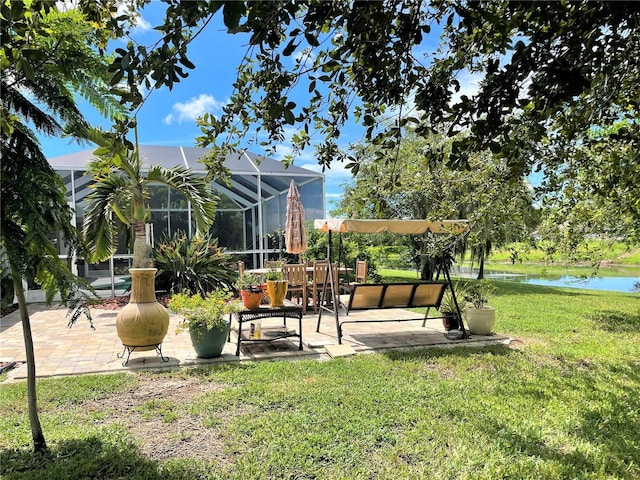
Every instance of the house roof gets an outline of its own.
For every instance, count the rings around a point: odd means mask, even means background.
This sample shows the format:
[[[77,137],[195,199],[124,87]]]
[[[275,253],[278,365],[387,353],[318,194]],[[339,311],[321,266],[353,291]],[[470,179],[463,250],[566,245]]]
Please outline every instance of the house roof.
[[[238,150],[227,155],[223,164],[234,174],[254,174],[294,176],[301,175],[322,177],[324,174],[292,165],[286,168],[282,162],[243,150]],[[185,166],[197,172],[204,172],[206,167],[199,161],[209,149],[196,147],[140,145],[139,150],[143,165],[157,165],[169,168],[177,166]],[[50,165],[57,169],[85,169],[90,161],[95,157],[92,149],[51,158],[49,160]]]
[[[324,179],[324,174],[292,165],[286,168],[282,162],[242,150],[238,150],[228,154],[223,163],[231,172],[230,186],[222,180],[217,180],[214,184],[217,191],[224,194],[242,208],[250,207],[260,200],[264,200],[285,194],[288,190],[291,178],[296,178],[296,182],[301,186]],[[143,164],[143,170],[150,165],[156,165],[168,168],[179,166],[185,166],[197,173],[205,173],[205,166],[200,160],[210,149],[195,147],[139,145],[139,151]],[[50,165],[57,170],[87,170],[89,162],[96,157],[92,149],[56,157],[49,159]],[[259,190],[258,183],[248,176],[260,175],[261,181]],[[87,188],[91,179],[76,180]]]

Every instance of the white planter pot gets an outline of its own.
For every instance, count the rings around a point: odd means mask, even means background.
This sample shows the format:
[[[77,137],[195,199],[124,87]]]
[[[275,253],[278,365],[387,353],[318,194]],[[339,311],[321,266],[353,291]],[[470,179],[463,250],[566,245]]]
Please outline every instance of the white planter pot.
[[[470,334],[487,335],[491,334],[495,325],[495,307],[486,306],[484,308],[478,309],[472,307],[466,309],[466,319]]]

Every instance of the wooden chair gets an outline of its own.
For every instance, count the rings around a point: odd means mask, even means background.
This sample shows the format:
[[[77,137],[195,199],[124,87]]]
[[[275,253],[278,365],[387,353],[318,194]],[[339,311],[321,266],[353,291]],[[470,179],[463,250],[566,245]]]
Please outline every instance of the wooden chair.
[[[355,268],[355,283],[367,283],[368,267],[368,260],[357,260]]]
[[[283,267],[283,271],[288,282],[287,297],[291,300],[295,299],[298,304],[302,301],[303,314],[306,314],[308,300],[306,264],[285,264]]]
[[[308,297],[312,299],[313,302],[314,312],[318,313],[318,307],[320,300],[320,298],[328,271],[327,265],[327,261],[315,261],[313,267],[312,279],[308,285]],[[334,281],[334,290],[337,296],[339,294],[339,290],[338,267],[337,262],[332,263],[332,273]],[[331,296],[331,286],[327,283],[327,289],[326,296]]]
[[[347,285],[349,292],[353,290],[354,285],[359,284],[367,284],[368,264],[368,260],[356,260],[355,270],[354,271],[355,275],[355,279]]]

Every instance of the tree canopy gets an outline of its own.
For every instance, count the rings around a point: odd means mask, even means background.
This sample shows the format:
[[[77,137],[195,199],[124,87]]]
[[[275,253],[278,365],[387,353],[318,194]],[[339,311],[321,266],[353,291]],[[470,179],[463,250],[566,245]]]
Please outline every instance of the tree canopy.
[[[548,174],[564,169],[567,162],[585,145],[596,141],[592,130],[608,131],[616,122],[626,121],[626,128],[596,138],[601,150],[637,145],[639,133],[640,3],[634,2],[561,1],[555,2],[404,0],[365,1],[183,2],[168,0],[164,22],[156,28],[164,35],[153,48],[130,43],[116,51],[112,68],[115,80],[127,80],[130,91],[125,100],[135,107],[144,100],[139,88],[171,87],[195,67],[188,58],[189,42],[219,13],[230,34],[247,34],[249,47],[239,68],[234,92],[220,119],[206,113],[200,120],[202,131],[198,144],[225,149],[257,137],[259,130],[268,133],[263,148],[283,141],[286,127],[295,128],[293,154],[284,160],[290,163],[302,148],[315,147],[319,164],[329,168],[333,162],[345,161],[355,174],[361,166],[360,158],[341,147],[341,133],[347,122],[356,122],[365,130],[364,141],[373,145],[388,167],[384,175],[393,173],[400,141],[408,128],[422,136],[443,130],[455,140],[443,162],[468,169],[471,154],[487,150],[506,161],[511,176],[517,178],[538,170]],[[590,174],[606,181],[612,161],[617,172],[636,171],[638,156],[626,155],[622,165],[614,155],[608,162],[573,162],[581,175]],[[637,239],[638,205],[632,198],[638,191],[632,185],[628,196],[619,196]],[[612,190],[592,187],[588,195],[610,205]],[[463,78],[476,78],[478,91],[468,92]],[[568,197],[561,184],[550,182],[563,199]],[[212,170],[221,167],[214,153],[208,161]],[[122,19],[114,18],[111,22],[119,26]]]
[[[437,160],[450,149],[454,140],[442,135],[432,135],[426,138],[411,134],[402,139],[396,165],[398,183],[382,183],[377,180],[385,174],[381,162],[374,154],[363,159],[360,169],[353,182],[345,187],[345,194],[339,213],[356,218],[469,219],[471,230],[460,245],[468,248],[481,265],[493,246],[501,246],[511,242],[526,239],[536,225],[532,204],[533,188],[524,180],[511,178],[506,161],[487,152],[479,152],[469,158],[470,170],[453,169]],[[435,255],[427,236],[410,238],[416,258],[428,254]],[[423,271],[424,278],[428,277],[428,272]],[[447,237],[446,242],[451,243],[451,239]],[[422,267],[429,266],[423,262]]]

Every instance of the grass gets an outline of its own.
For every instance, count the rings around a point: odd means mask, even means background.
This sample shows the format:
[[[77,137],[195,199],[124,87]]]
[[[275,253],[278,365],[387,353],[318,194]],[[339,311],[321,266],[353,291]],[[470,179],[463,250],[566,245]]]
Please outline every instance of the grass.
[[[553,279],[558,278],[565,275],[579,277],[590,277],[595,273],[601,277],[631,277],[640,276],[640,266],[608,266],[598,268],[597,273],[593,268],[586,266],[548,265],[542,264],[517,263],[512,265],[511,263],[503,263],[487,262],[484,267],[489,270],[495,270],[513,273],[533,275],[537,275]]]
[[[356,479],[363,478],[392,479],[441,478],[472,479],[640,479],[640,299],[639,295],[531,286],[497,281],[498,291],[490,302],[498,311],[497,330],[518,340],[512,347],[432,349],[365,355],[326,361],[267,362],[231,364],[156,374],[82,376],[38,381],[42,424],[51,447],[49,454],[40,456],[30,453],[24,382],[0,384],[0,475],[5,479],[73,478],[192,479]],[[141,439],[127,427],[127,416],[159,419],[163,436],[176,431],[182,419],[198,419],[209,435],[219,439],[219,453],[211,458],[197,458],[197,448],[185,458],[152,459],[141,449]],[[123,396],[123,392],[167,380],[190,379],[202,387],[180,403],[157,398],[120,412],[115,422],[109,412],[89,407],[105,398]]]
[[[572,276],[585,278],[589,278],[596,273],[601,277],[635,277],[640,276],[640,266],[614,266],[600,267],[595,273],[593,268],[586,266],[549,265],[530,263],[515,263],[517,264],[506,263],[486,262],[484,267],[487,270],[527,275],[539,276],[551,279],[557,279],[563,276]],[[387,268],[381,268],[377,270],[383,278],[393,277],[399,280],[404,279],[408,279],[415,280],[419,278],[418,272],[414,270],[399,270]],[[468,262],[460,266],[464,268],[468,268],[469,264]],[[477,269],[478,265],[474,263],[474,269]]]
[[[575,260],[589,262],[591,258],[597,258],[605,261],[603,262],[617,265],[636,266],[640,265],[640,245],[629,245],[619,242],[610,242],[599,240],[590,240],[585,244],[580,246],[575,253]],[[492,252],[489,259],[493,262],[507,263],[511,261],[511,256],[513,251],[519,252],[519,258],[525,262],[544,263],[548,260],[548,256],[542,249],[530,248],[529,246],[519,243],[513,243],[503,248],[499,248]],[[558,254],[551,257],[558,263],[562,263]]]

